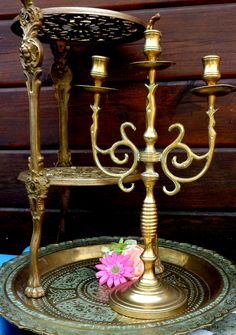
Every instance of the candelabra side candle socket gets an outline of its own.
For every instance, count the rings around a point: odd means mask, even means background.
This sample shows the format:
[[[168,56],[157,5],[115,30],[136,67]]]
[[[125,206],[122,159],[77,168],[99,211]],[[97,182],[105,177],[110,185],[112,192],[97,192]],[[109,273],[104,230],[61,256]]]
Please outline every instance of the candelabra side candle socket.
[[[115,289],[110,296],[110,305],[117,312],[126,316],[135,318],[163,320],[184,313],[188,306],[188,298],[185,291],[177,286],[172,285],[160,279],[157,273],[164,270],[158,257],[158,216],[156,203],[154,195],[154,187],[159,178],[159,174],[153,169],[156,163],[160,162],[164,172],[174,184],[174,189],[170,191],[163,187],[164,192],[171,196],[180,191],[180,184],[197,180],[208,170],[212,159],[215,143],[216,134],[214,128],[215,124],[214,115],[216,111],[214,104],[216,96],[228,94],[236,89],[233,85],[217,84],[220,77],[219,67],[220,63],[220,56],[210,55],[203,58],[203,64],[204,70],[203,77],[207,85],[191,90],[195,94],[208,97],[209,108],[207,112],[209,119],[208,135],[209,139],[209,151],[202,155],[195,154],[186,144],[182,143],[185,131],[183,125],[178,123],[170,126],[169,131],[175,128],[179,129],[179,136],[160,153],[154,148],[158,136],[155,129],[156,109],[155,92],[158,86],[156,79],[157,70],[162,70],[174,63],[157,59],[161,53],[160,41],[161,37],[161,31],[152,28],[161,15],[157,14],[149,22],[145,32],[144,53],[147,59],[143,61],[131,63],[133,67],[147,68],[149,83],[145,85],[148,91],[146,109],[146,129],[144,135],[146,147],[142,152],[129,140],[125,132],[125,127],[130,127],[135,130],[135,126],[127,121],[121,125],[121,134],[122,140],[115,142],[108,150],[103,150],[97,145],[98,117],[100,110],[100,95],[112,89],[101,86],[107,75],[107,68],[108,58],[99,56],[93,56],[93,64],[91,72],[95,85],[86,88],[94,92],[94,102],[91,106],[93,113],[91,131],[91,138],[94,161],[101,171],[110,175],[109,171],[100,163],[98,154],[109,154],[113,162],[120,164],[127,164],[128,154],[121,160],[116,155],[116,149],[123,144],[132,150],[134,158],[132,166],[124,173],[115,175],[120,178],[118,184],[122,190],[127,192],[132,191],[134,184],[127,188],[123,183],[126,177],[136,169],[139,162],[144,162],[145,168],[141,175],[146,191],[146,196],[144,200],[141,216],[141,230],[144,243],[144,251],[141,257],[144,264],[144,272],[139,280],[128,284],[122,284]],[[176,176],[168,169],[168,156],[175,149],[180,149],[186,152],[188,158],[183,162],[178,162],[176,155],[171,161],[175,168],[183,169],[189,167],[193,160],[207,160],[204,168],[195,177],[185,178]]]

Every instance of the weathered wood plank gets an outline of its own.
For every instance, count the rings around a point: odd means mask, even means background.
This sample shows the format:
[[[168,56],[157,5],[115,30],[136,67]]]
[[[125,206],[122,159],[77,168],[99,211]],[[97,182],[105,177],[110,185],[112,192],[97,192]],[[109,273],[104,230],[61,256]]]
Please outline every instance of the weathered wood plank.
[[[189,90],[194,86],[201,85],[202,82],[187,81],[181,82],[160,83],[156,96],[157,104],[157,120],[156,125],[159,136],[157,146],[166,146],[176,137],[177,132],[168,133],[168,128],[172,123],[180,122],[185,126],[186,132],[185,142],[192,146],[204,147],[208,145],[207,131],[208,119],[206,115],[207,105],[206,99],[193,96]],[[134,123],[137,128],[136,132],[128,131],[136,146],[144,146],[143,136],[145,124],[145,103],[147,91],[143,84],[128,83],[117,86],[120,90],[102,99],[102,108],[99,121],[99,145],[110,145],[120,138],[119,130],[122,122],[128,121]],[[28,103],[26,90],[22,88],[0,89],[0,99],[1,103],[0,144],[1,148],[29,148],[28,116]],[[70,102],[69,121],[70,147],[90,148],[90,129],[92,112],[89,107],[93,99],[92,95],[81,90],[73,89]],[[233,146],[236,141],[236,113],[234,113],[234,107],[236,103],[236,93],[217,99],[216,105],[219,110],[216,115],[217,146]],[[43,148],[58,148],[58,113],[53,90],[49,88],[43,88],[41,96],[41,135]],[[236,80],[223,81],[236,85]],[[14,95],[14,104],[11,100]]]
[[[68,6],[66,7],[72,6],[87,7],[91,7],[108,9],[120,11],[126,10],[157,7],[157,3],[156,0],[137,0],[128,2],[125,0],[118,0],[114,1],[110,0],[80,0],[79,5],[77,0],[54,0],[52,4],[50,2],[50,7]],[[164,7],[175,6],[203,5],[206,4],[231,3],[236,1],[233,0],[158,0],[158,8]],[[20,0],[9,0],[7,3],[7,7],[5,2],[0,2],[0,19],[8,18],[12,18],[18,14],[21,7],[21,3]],[[34,3],[41,8],[49,7],[49,4],[47,0],[39,0]]]
[[[201,61],[202,56],[209,54],[219,54],[222,58],[222,65],[221,70],[224,77],[236,77],[236,61],[235,57],[236,35],[236,26],[233,19],[236,15],[236,4],[218,5],[198,6],[197,16],[195,6],[190,6],[174,8],[161,8],[160,11],[162,18],[158,25],[163,34],[162,43],[163,52],[162,59],[175,61],[176,65],[160,73],[160,78],[164,79],[187,78],[199,78],[202,72]],[[75,80],[89,81],[88,76],[90,69],[90,63],[91,55],[98,52],[107,55],[111,57],[110,75],[111,80],[142,80],[147,76],[144,72],[137,70],[129,70],[126,64],[130,62],[144,59],[143,54],[143,42],[141,40],[137,42],[122,46],[110,48],[106,47],[97,49],[94,47],[86,49],[73,46],[72,51],[72,57]],[[18,48],[20,41],[20,37],[14,36],[10,30],[11,21],[1,21],[0,26],[1,35],[0,42],[0,67],[1,71],[0,86],[23,85],[24,78],[18,56]],[[146,9],[144,10],[135,10],[127,12],[142,19],[147,22],[157,9]],[[49,76],[49,71],[52,60],[50,51],[46,47],[43,80],[46,81]],[[220,13],[221,24],[219,24],[218,14]]]
[[[166,178],[163,174],[158,164],[157,169],[161,175],[160,181],[157,185],[155,193],[158,195],[158,205],[160,210],[202,209],[235,210],[236,206],[236,178],[235,174],[236,168],[236,149],[223,149],[216,149],[212,164],[206,175],[199,180],[192,183],[184,184],[181,191],[176,195],[172,197],[168,196],[162,192],[161,187],[165,185],[170,189],[174,186]],[[133,193],[123,193],[116,185],[112,186],[84,187],[75,187],[71,188],[71,199],[70,208],[78,208],[89,211],[94,211],[103,208],[104,212],[108,208],[120,208],[127,211],[134,209],[140,210],[145,191],[142,182],[138,182]],[[28,201],[24,186],[21,182],[17,181],[17,177],[20,171],[27,169],[28,152],[8,151],[0,151],[0,207],[18,207],[27,208]],[[72,153],[74,164],[87,165],[93,165],[91,152],[77,151]],[[51,186],[46,208],[58,208],[59,198],[59,189]],[[49,151],[45,153],[45,166],[53,166],[57,160],[54,152]],[[200,165],[194,164],[185,172],[185,176],[194,175],[200,171]],[[204,153],[200,149],[195,151]]]
[[[235,223],[236,213],[212,212],[170,212],[159,212],[159,237],[163,238],[197,245],[205,248],[214,250],[232,260],[236,261],[235,245],[236,227]],[[97,236],[107,235],[112,236],[140,236],[140,214],[136,211],[121,211],[120,208],[112,208],[112,212],[104,212],[103,207],[99,210],[86,212],[78,210],[69,212],[67,220],[65,234],[59,235],[60,241]],[[0,253],[6,253],[19,254],[30,242],[32,227],[31,217],[29,210],[9,209],[0,209]],[[47,211],[44,222],[43,228],[42,241],[41,245],[46,245],[57,242],[58,229],[60,216],[58,211]],[[17,231],[21,231],[21,238],[15,233]]]

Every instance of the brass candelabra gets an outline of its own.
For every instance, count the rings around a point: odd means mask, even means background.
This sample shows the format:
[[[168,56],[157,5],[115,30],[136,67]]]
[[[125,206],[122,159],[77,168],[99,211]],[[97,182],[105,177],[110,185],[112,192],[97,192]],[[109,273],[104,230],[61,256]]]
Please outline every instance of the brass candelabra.
[[[220,62],[220,57],[216,55],[210,55],[203,57],[203,78],[207,85],[192,90],[193,94],[207,96],[209,108],[207,112],[209,119],[208,133],[209,143],[209,149],[205,154],[199,155],[193,152],[183,141],[185,130],[181,123],[172,124],[168,130],[178,129],[179,133],[176,139],[161,152],[156,150],[155,145],[158,137],[155,127],[156,113],[155,92],[157,88],[156,77],[157,72],[170,66],[173,62],[158,60],[161,53],[160,39],[162,33],[152,27],[161,16],[157,13],[149,22],[145,31],[144,53],[147,59],[143,61],[132,63],[132,67],[147,68],[149,82],[145,85],[148,90],[146,108],[146,129],[144,135],[146,146],[142,152],[129,140],[125,128],[129,127],[135,130],[135,126],[129,122],[123,123],[120,128],[121,139],[113,144],[110,148],[103,150],[97,145],[97,137],[99,125],[98,119],[100,110],[100,103],[101,95],[113,89],[101,86],[107,75],[107,66],[109,59],[103,56],[93,56],[91,74],[94,81],[94,86],[85,86],[87,90],[94,91],[94,101],[91,106],[92,112],[91,141],[94,160],[98,168],[107,175],[118,178],[118,184],[122,191],[129,192],[133,190],[134,182],[128,187],[124,184],[126,177],[133,173],[140,162],[144,163],[146,169],[140,174],[146,190],[146,196],[143,203],[141,218],[141,230],[144,241],[144,251],[141,257],[144,264],[144,272],[140,279],[131,285],[124,284],[119,286],[110,296],[110,303],[113,309],[126,316],[144,319],[163,319],[172,317],[181,313],[186,309],[187,299],[184,291],[159,279],[157,273],[162,271],[162,266],[158,257],[157,236],[158,215],[154,192],[154,187],[159,178],[159,174],[155,170],[154,165],[159,162],[165,174],[174,184],[173,190],[169,190],[164,185],[163,190],[167,195],[173,195],[180,191],[181,184],[195,181],[204,175],[208,169],[212,160],[215,144],[216,133],[214,128],[215,124],[214,115],[216,111],[215,106],[216,95],[224,95],[234,90],[234,86],[216,83],[221,77],[219,68]],[[168,156],[175,149],[182,149],[188,157],[183,161],[179,162],[176,155],[172,159],[172,166],[178,169],[188,168],[194,160],[199,161],[205,160],[205,165],[196,176],[187,178],[177,176],[172,173],[168,165]],[[116,149],[121,146],[125,146],[132,152],[133,158],[131,166],[127,171],[120,173],[112,173],[102,165],[99,159],[99,155],[110,155],[111,160],[117,164],[126,164],[130,155],[126,153],[122,159],[116,155]]]

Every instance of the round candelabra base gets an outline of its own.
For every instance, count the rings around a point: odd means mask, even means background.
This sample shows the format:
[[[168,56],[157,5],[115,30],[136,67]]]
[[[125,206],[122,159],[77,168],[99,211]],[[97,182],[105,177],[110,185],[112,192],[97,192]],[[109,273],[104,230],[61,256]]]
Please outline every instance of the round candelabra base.
[[[187,298],[185,292],[178,287],[175,287],[163,281],[159,281],[154,286],[145,286],[138,282],[135,283],[131,286],[126,284],[122,284],[113,291],[110,296],[110,305],[117,313],[130,317],[141,319],[149,319],[162,320],[174,317],[175,316],[184,312],[187,307]]]

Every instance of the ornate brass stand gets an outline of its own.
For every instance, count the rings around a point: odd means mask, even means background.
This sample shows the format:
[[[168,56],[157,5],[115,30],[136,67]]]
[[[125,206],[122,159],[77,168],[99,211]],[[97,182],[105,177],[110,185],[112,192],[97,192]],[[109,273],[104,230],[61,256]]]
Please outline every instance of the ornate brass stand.
[[[209,148],[208,152],[200,156],[194,153],[186,144],[182,143],[185,131],[183,125],[178,123],[170,126],[169,131],[175,128],[179,129],[179,135],[163,152],[159,152],[154,148],[158,136],[154,126],[156,113],[155,92],[158,86],[155,81],[157,70],[163,69],[170,66],[172,62],[158,60],[161,50],[160,44],[161,32],[152,28],[160,17],[158,13],[150,21],[144,33],[145,37],[144,50],[147,60],[133,63],[132,66],[147,68],[149,83],[145,85],[148,91],[146,109],[146,130],[143,136],[147,146],[144,151],[139,151],[126,135],[125,128],[130,127],[135,130],[134,124],[124,122],[121,126],[121,140],[113,144],[110,149],[103,150],[97,146],[98,116],[100,109],[100,95],[110,89],[102,87],[102,83],[107,75],[106,65],[109,59],[99,56],[94,56],[91,74],[96,86],[86,88],[94,91],[94,102],[91,108],[93,112],[93,123],[91,127],[91,138],[94,160],[99,169],[108,175],[112,175],[100,163],[98,155],[110,155],[112,161],[119,164],[127,163],[128,154],[121,161],[115,154],[116,149],[121,145],[125,145],[132,151],[134,159],[130,169],[124,173],[116,175],[119,179],[118,184],[123,191],[128,192],[133,189],[134,183],[128,188],[123,185],[123,181],[137,166],[139,162],[145,163],[145,170],[140,174],[146,190],[146,196],[144,200],[141,216],[141,229],[145,247],[144,251],[141,257],[144,263],[144,272],[140,279],[131,286],[124,284],[115,289],[110,297],[111,307],[116,311],[126,316],[144,319],[161,319],[170,318],[183,312],[187,306],[187,299],[184,291],[170,285],[159,279],[155,272],[156,261],[160,264],[158,256],[157,239],[157,227],[158,221],[157,208],[154,196],[154,187],[159,177],[154,168],[155,163],[160,162],[164,172],[174,184],[174,189],[170,191],[163,187],[164,192],[169,195],[173,195],[180,191],[180,183],[192,182],[203,176],[210,166],[214,150],[216,134],[214,128],[215,124],[214,115],[216,111],[214,104],[216,96],[226,94],[236,89],[230,85],[217,85],[220,75],[219,69],[220,57],[215,55],[203,57],[204,72],[203,77],[207,85],[193,90],[193,93],[208,96],[209,108],[207,112],[209,119],[208,135],[209,139]],[[187,158],[180,163],[175,155],[172,160],[174,168],[183,169],[189,167],[194,160],[206,160],[205,166],[196,176],[189,178],[176,177],[168,168],[168,156],[175,149],[180,149],[186,152]]]
[[[108,176],[95,167],[78,167],[72,165],[68,139],[68,107],[69,93],[71,86],[72,74],[68,63],[69,41],[75,41],[81,43],[93,42],[102,43],[113,41],[122,42],[130,42],[141,38],[144,30],[144,25],[141,20],[126,14],[101,9],[73,7],[49,8],[41,10],[35,6],[33,0],[21,0],[23,6],[19,16],[12,25],[12,30],[19,35],[23,35],[20,51],[21,62],[27,79],[27,87],[29,99],[30,139],[30,148],[29,169],[20,173],[18,178],[25,183],[30,203],[33,223],[33,230],[30,249],[31,257],[31,268],[25,293],[28,297],[39,298],[45,295],[41,283],[38,265],[38,250],[40,245],[42,224],[45,208],[44,204],[50,185],[63,186],[61,193],[61,208],[62,214],[60,226],[63,233],[70,194],[69,186],[79,186],[108,185],[117,183],[117,174],[122,173],[126,174],[126,168],[107,168],[112,175]],[[56,167],[45,168],[41,152],[40,125],[39,127],[40,109],[39,103],[41,82],[39,78],[42,71],[41,67],[43,59],[43,48],[41,42],[50,43],[54,58],[54,63],[51,70],[51,76],[54,84],[55,94],[59,111],[59,141],[58,162]],[[131,182],[140,178],[139,174],[133,170],[129,175],[126,181]],[[88,30],[89,22],[93,28]]]

